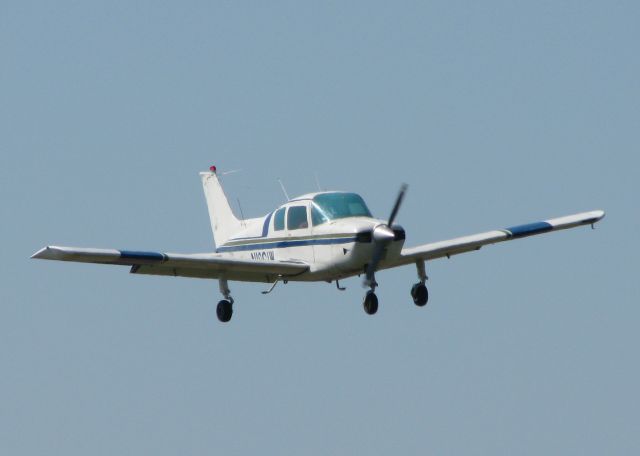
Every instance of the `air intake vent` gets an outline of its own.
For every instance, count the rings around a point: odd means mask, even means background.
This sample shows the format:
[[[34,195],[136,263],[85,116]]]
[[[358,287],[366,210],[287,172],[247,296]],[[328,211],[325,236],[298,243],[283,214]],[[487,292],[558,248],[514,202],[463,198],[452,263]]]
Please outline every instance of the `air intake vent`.
[[[365,243],[371,243],[372,241],[372,232],[370,231],[364,231],[356,234],[356,242]]]

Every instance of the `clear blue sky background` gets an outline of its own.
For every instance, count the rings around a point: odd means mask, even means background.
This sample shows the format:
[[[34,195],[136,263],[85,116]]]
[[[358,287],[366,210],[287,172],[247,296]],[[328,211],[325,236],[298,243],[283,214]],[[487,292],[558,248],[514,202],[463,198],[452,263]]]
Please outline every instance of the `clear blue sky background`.
[[[591,455],[640,453],[639,419],[638,191],[640,108],[640,8],[635,1],[450,2],[50,2],[6,0],[0,3],[0,232],[4,244],[0,275],[0,453],[9,455],[220,454],[550,454]],[[429,263],[431,303],[416,309],[408,294],[416,274],[412,266],[379,274],[381,309],[374,318],[363,314],[360,280],[348,280],[346,293],[329,284],[289,284],[264,297],[260,285],[231,283],[237,304],[231,325],[217,323],[217,282],[127,275],[127,268],[34,261],[27,258],[45,244],[198,252],[212,250],[212,237],[197,173],[215,162],[221,170],[243,169],[225,178],[228,194],[241,200],[245,215],[262,215],[283,201],[276,179],[281,176],[292,195],[314,190],[314,171],[324,187],[360,191],[376,215],[386,218],[401,181],[411,185],[399,217],[411,245],[602,207],[608,215],[595,231],[584,228],[484,248],[479,252]]]

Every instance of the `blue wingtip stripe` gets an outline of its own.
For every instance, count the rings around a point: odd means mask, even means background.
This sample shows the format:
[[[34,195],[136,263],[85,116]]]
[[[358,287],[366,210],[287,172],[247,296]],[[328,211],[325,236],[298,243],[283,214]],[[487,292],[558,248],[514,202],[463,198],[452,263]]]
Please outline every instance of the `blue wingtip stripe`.
[[[510,233],[510,237],[514,238],[518,238],[547,232],[553,230],[553,226],[547,222],[537,222],[506,228],[506,231]]]

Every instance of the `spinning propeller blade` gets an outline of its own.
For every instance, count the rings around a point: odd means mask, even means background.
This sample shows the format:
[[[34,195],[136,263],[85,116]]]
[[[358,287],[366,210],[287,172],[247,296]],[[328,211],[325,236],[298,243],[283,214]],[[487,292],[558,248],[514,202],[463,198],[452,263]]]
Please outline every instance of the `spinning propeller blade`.
[[[407,184],[402,184],[389,218],[387,224],[382,224],[375,227],[372,233],[373,251],[371,261],[368,263],[365,278],[363,286],[375,288],[376,285],[374,276],[385,249],[390,242],[396,237],[391,227],[398,213],[408,187]]]
[[[407,183],[401,185],[401,187],[395,203],[388,221],[387,226],[391,227],[396,217],[408,187]]]

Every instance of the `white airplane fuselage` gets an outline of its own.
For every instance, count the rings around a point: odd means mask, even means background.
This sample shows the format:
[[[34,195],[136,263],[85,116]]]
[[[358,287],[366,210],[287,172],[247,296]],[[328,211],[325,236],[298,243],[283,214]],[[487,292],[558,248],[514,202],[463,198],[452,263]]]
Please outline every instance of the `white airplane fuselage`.
[[[322,192],[302,196],[286,203],[264,217],[245,220],[243,229],[217,248],[216,252],[232,258],[260,261],[298,260],[310,265],[309,271],[296,277],[289,277],[288,280],[311,281],[330,281],[362,274],[373,253],[373,245],[371,234],[377,226],[384,225],[385,221],[371,217],[363,216],[340,218],[317,224],[312,223],[313,199],[316,195],[327,194],[341,194],[345,192]],[[393,228],[396,237],[387,246],[383,259],[399,255],[404,244],[405,237],[403,228],[395,224]],[[295,208],[304,208],[307,221],[306,225],[297,227],[289,226],[290,209]],[[287,214],[283,229],[277,229],[274,214],[281,210]]]

